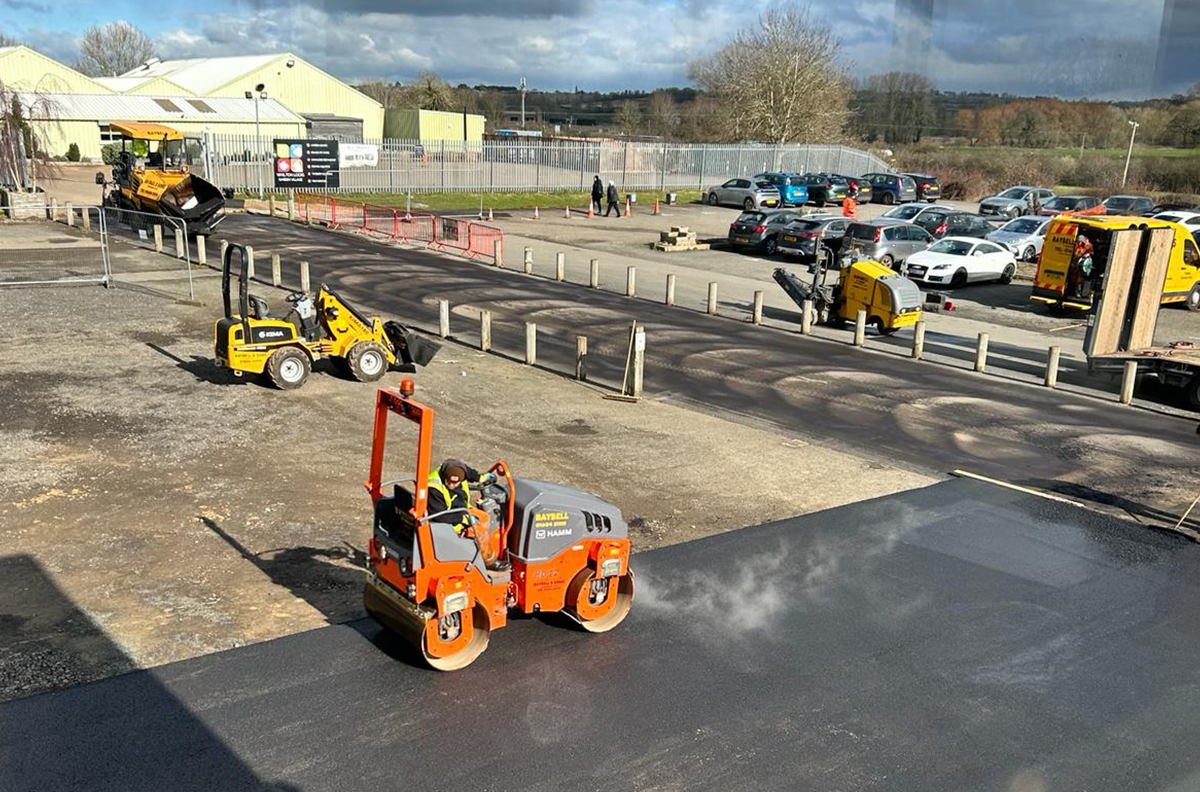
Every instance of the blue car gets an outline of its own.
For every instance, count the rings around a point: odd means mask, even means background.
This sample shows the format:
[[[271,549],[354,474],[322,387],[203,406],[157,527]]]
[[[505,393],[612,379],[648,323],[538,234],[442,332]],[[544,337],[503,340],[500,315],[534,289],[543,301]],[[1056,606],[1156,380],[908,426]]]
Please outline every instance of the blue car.
[[[781,205],[788,205],[801,206],[808,202],[808,191],[805,181],[800,174],[789,172],[764,172],[755,175],[753,180],[769,182],[779,190],[781,198]]]
[[[918,196],[916,182],[909,176],[901,174],[887,173],[868,173],[861,177],[871,184],[874,202],[881,202],[888,205],[892,205],[911,202],[918,200]]]

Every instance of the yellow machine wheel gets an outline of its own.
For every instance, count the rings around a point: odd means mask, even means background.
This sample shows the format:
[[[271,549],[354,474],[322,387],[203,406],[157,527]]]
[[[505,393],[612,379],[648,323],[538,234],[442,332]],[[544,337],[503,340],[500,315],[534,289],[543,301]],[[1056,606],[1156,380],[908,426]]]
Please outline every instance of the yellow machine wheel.
[[[345,359],[349,372],[354,379],[361,382],[373,382],[382,378],[388,370],[387,354],[382,346],[374,341],[360,341],[351,348]]]
[[[282,390],[295,389],[304,384],[311,371],[311,363],[307,354],[299,348],[292,346],[276,349],[269,357],[264,371],[274,386]]]
[[[565,613],[587,631],[597,633],[609,631],[621,623],[631,610],[634,591],[634,583],[632,569],[614,580],[608,579],[605,589],[605,597],[597,597],[593,590],[593,584],[597,579],[593,569],[584,569],[575,576],[567,591]]]

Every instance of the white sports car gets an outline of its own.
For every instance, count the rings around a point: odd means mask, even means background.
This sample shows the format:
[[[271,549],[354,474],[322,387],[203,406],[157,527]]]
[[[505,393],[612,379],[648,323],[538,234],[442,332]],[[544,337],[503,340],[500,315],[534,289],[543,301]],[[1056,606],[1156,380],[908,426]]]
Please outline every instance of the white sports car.
[[[971,282],[996,281],[1008,284],[1016,274],[1016,263],[1014,255],[1008,250],[993,242],[967,237],[948,237],[936,242],[924,251],[911,255],[907,261],[906,274],[912,280],[927,284],[959,287]]]

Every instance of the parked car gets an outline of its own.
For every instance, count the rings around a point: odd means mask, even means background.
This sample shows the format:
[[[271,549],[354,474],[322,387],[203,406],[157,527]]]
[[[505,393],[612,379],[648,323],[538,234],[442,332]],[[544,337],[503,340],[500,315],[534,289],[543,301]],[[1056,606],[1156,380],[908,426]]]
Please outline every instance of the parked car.
[[[1033,204],[1035,199],[1041,206],[1055,198],[1056,194],[1051,190],[1045,188],[1023,185],[1008,188],[996,195],[983,199],[980,203],[979,214],[986,216],[997,216],[1011,219],[1020,216],[1033,213]]]
[[[939,212],[943,214],[960,211],[950,206],[919,202],[915,202],[895,206],[884,213],[881,217],[900,220],[912,223],[927,212]]]
[[[1016,259],[1010,251],[993,242],[968,237],[947,237],[936,242],[926,250],[913,255],[906,264],[906,276],[912,280],[930,284],[959,287],[971,282],[997,281],[1008,284],[1016,274]]]
[[[833,174],[821,173],[810,173],[804,175],[808,191],[808,197],[810,202],[822,207],[830,203],[841,203],[850,193],[850,188],[844,178]]]
[[[985,238],[1006,248],[1020,260],[1030,262],[1036,262],[1041,252],[1050,219],[1037,217],[1019,217],[1010,221],[998,229],[988,234]]]
[[[780,202],[780,193],[775,186],[767,182],[759,182],[743,178],[734,178],[718,186],[710,187],[707,191],[707,201],[709,205],[733,205],[740,206],[747,210],[764,207],[778,207]]]
[[[852,250],[862,253],[867,258],[878,262],[894,269],[913,254],[923,250],[936,240],[923,228],[898,220],[881,218],[867,222],[853,222],[847,227],[843,244],[843,251]]]
[[[1178,223],[1195,232],[1200,230],[1200,213],[1193,211],[1164,211],[1152,215],[1153,219],[1158,219]]]
[[[817,253],[822,247],[828,249],[834,261],[841,249],[845,232],[851,221],[840,215],[808,215],[794,220],[786,225],[778,242],[778,252],[805,258],[815,258]]]
[[[1106,213],[1104,205],[1099,199],[1092,196],[1080,195],[1073,196],[1057,196],[1046,203],[1042,206],[1039,214],[1043,216],[1072,215],[1102,215]]]
[[[984,238],[995,229],[984,216],[960,211],[945,212],[937,211],[924,212],[912,222],[923,228],[936,238],[942,238],[947,236]]]
[[[916,200],[921,201],[936,201],[940,196],[940,184],[934,175],[922,173],[903,173],[902,175],[913,179],[916,189]]]
[[[916,184],[911,177],[899,174],[887,173],[870,173],[863,176],[872,186],[874,202],[881,202],[888,205],[916,201],[917,197]]]
[[[757,249],[769,256],[775,254],[781,233],[788,223],[800,217],[798,212],[786,210],[779,210],[767,212],[756,210],[746,210],[729,226],[728,239],[730,246],[736,250]]]
[[[1155,208],[1153,199],[1143,196],[1121,195],[1114,195],[1104,199],[1105,214],[1124,215],[1134,215],[1141,216]]]
[[[768,182],[775,186],[780,194],[781,206],[802,206],[808,202],[808,191],[803,175],[789,172],[764,172],[751,177],[756,181],[763,181]]]
[[[873,198],[873,191],[870,183],[865,178],[838,174],[834,174],[846,181],[856,202],[860,204],[870,203]]]
[[[1173,213],[1188,214],[1200,212],[1200,206],[1189,204],[1170,202],[1158,204],[1143,216],[1154,217],[1160,214],[1167,213]]]

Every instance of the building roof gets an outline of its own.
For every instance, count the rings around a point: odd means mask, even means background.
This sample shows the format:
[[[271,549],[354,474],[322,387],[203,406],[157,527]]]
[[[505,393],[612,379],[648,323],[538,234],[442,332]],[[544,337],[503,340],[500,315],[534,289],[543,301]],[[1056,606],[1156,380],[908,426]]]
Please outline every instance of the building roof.
[[[286,55],[286,53],[161,61],[151,61],[123,74],[121,78],[134,78],[165,77],[189,91],[199,94],[203,94],[222,87],[240,76],[263,67]]]
[[[59,120],[126,120],[143,121],[200,120],[251,122],[255,120],[255,101],[239,97],[157,96],[118,94],[46,94],[39,97],[33,94],[19,93],[23,105],[30,109],[34,117],[40,116],[46,105],[50,105]],[[274,99],[258,100],[258,116],[262,121],[304,123],[304,119],[290,111]]]

